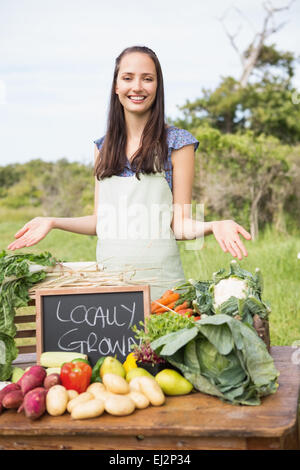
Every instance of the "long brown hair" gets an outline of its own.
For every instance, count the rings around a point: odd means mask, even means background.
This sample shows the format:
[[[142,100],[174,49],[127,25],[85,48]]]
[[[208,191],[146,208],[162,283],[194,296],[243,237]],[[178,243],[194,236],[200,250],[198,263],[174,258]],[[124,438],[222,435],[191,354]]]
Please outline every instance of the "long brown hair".
[[[151,114],[144,128],[141,139],[141,145],[134,155],[131,164],[134,168],[138,179],[141,171],[149,174],[158,171],[162,171],[164,164],[167,160],[168,151],[165,119],[163,75],[159,61],[155,53],[150,49],[144,46],[134,46],[124,49],[116,59],[112,85],[107,123],[107,129],[104,141],[95,163],[94,173],[98,180],[107,177],[120,174],[122,172],[127,161],[126,156],[126,147],[127,139],[123,105],[120,103],[118,95],[115,92],[115,88],[121,60],[125,54],[139,52],[147,54],[153,61],[156,67],[157,79],[157,85],[156,96],[151,108]]]

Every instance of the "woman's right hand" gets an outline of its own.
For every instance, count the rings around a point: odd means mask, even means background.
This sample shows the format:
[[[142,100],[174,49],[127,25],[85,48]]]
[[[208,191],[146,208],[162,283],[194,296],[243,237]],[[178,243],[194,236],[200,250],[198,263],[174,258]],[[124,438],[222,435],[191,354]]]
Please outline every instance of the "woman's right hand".
[[[24,225],[15,235],[16,240],[11,243],[7,248],[9,250],[14,250],[32,246],[42,240],[51,230],[54,226],[54,218],[46,217],[36,217]]]

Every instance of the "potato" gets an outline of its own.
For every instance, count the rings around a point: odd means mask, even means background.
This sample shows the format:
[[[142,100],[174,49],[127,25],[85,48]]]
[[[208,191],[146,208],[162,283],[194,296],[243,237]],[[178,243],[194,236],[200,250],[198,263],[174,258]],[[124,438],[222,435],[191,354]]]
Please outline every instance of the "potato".
[[[61,382],[60,375],[56,373],[52,373],[52,374],[47,375],[44,380],[43,385],[45,389],[49,389],[54,386],[57,385],[61,385]]]
[[[106,399],[105,402],[105,408],[106,412],[112,415],[119,416],[125,416],[131,414],[135,409],[135,404],[131,398],[127,395],[122,394],[124,395],[111,394],[111,396]]]
[[[160,406],[164,404],[165,400],[165,396],[161,388],[154,378],[146,377],[147,376],[143,377],[140,377],[139,384],[141,388],[142,393],[149,399],[150,403],[154,406]]]
[[[131,391],[130,390],[129,386],[126,380],[122,377],[115,374],[107,373],[102,377],[103,383],[107,389],[109,391],[113,393],[120,394],[127,394]]]
[[[129,384],[130,391],[136,391],[142,393],[142,392],[140,384],[140,378],[142,377],[136,377],[132,379]]]
[[[96,398],[85,402],[77,404],[72,410],[71,414],[71,418],[74,419],[81,419],[94,418],[100,416],[104,411],[104,401],[98,398]]]
[[[67,391],[68,397],[68,401],[72,400],[72,399],[77,397],[79,395],[78,391],[70,389],[68,390]]]
[[[2,402],[6,394],[7,394],[13,391],[20,390],[21,390],[21,388],[19,384],[15,383],[9,383],[9,384],[5,386],[5,387],[1,389],[0,394],[0,405],[2,405]]]
[[[65,413],[69,399],[68,393],[64,386],[60,385],[53,385],[49,390],[46,397],[46,409],[48,413],[52,416],[59,416]]]
[[[116,395],[111,392],[107,390],[103,390],[102,392],[94,392],[94,397],[97,398],[98,398],[105,402],[111,395]]]
[[[148,398],[142,393],[135,391],[131,391],[128,395],[132,400],[135,404],[135,407],[139,409],[143,409],[148,407],[150,404],[150,402]]]
[[[95,397],[96,399],[96,395],[104,391],[106,391],[106,387],[101,383],[97,382],[90,384],[86,390],[88,392],[92,393]]]
[[[46,396],[48,391],[42,387],[38,387],[31,390],[25,395],[22,405],[19,407],[18,412],[24,411],[27,418],[34,420],[38,418],[44,414],[46,410]]]
[[[35,366],[30,367],[22,376],[17,383],[20,385],[20,386],[24,396],[25,395],[31,390],[43,386],[43,383],[46,376],[46,370],[42,367],[38,365],[33,365]]]
[[[70,414],[72,411],[72,410],[77,404],[86,402],[87,401],[94,399],[94,396],[89,392],[83,392],[76,397],[69,401],[67,405],[67,410]]]
[[[22,405],[24,397],[22,392],[19,388],[19,390],[14,390],[7,393],[4,397],[2,401],[2,404],[4,408],[11,409],[17,409]]]

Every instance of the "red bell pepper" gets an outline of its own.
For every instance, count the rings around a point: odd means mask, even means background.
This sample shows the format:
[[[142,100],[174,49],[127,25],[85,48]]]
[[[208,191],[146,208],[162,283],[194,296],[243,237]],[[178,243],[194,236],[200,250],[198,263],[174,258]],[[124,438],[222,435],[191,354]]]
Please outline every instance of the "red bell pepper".
[[[92,368],[90,365],[83,362],[75,362],[77,363],[68,362],[63,365],[60,373],[60,377],[62,384],[66,389],[71,390],[69,389],[75,390],[79,393],[85,392],[90,383],[91,378],[92,374]]]

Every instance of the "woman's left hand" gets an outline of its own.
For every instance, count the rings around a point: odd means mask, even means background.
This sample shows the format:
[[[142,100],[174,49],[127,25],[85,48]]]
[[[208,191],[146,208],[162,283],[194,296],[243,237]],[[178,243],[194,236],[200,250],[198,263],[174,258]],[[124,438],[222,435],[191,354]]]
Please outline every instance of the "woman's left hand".
[[[220,221],[212,221],[212,232],[224,252],[230,252],[233,257],[237,257],[240,261],[243,256],[249,256],[244,245],[239,236],[240,233],[246,240],[251,240],[251,235],[243,227],[232,220],[224,220]]]

